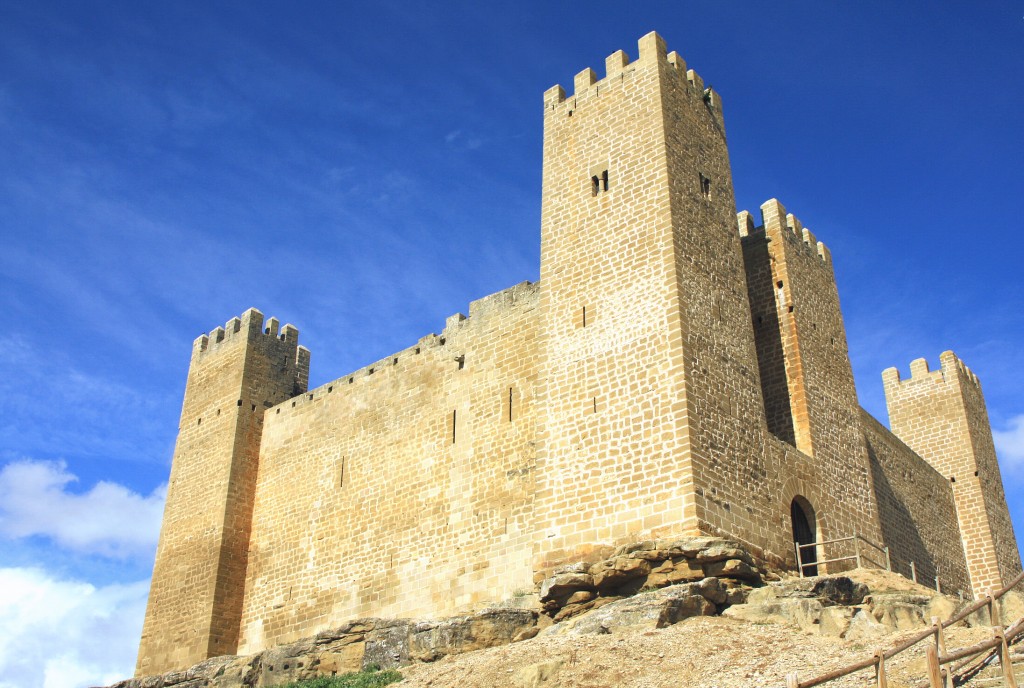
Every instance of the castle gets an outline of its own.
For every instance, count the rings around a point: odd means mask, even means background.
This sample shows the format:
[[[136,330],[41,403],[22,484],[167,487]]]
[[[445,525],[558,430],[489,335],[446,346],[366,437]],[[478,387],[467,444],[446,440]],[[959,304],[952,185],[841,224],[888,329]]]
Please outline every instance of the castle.
[[[588,68],[577,74],[572,97],[558,85],[545,92],[540,278],[470,303],[469,316],[451,315],[442,333],[313,390],[307,390],[310,352],[298,344],[298,330],[252,310],[195,340],[137,667],[139,676],[179,669],[214,655],[247,653],[295,640],[360,616],[439,616],[479,607],[530,590],[553,566],[596,556],[629,541],[689,534],[725,535],[742,541],[766,563],[796,567],[795,545],[858,536],[887,548],[894,568],[971,595],[1002,585],[1021,570],[979,380],[952,352],[943,353],[939,370],[915,360],[908,380],[891,368],[883,374],[892,433],[858,405],[829,250],[775,199],[761,206],[761,221],[736,210],[720,98],[653,32],[641,38],[636,61],[620,50],[608,57],[603,80]],[[842,556],[838,542],[804,551],[808,565]]]

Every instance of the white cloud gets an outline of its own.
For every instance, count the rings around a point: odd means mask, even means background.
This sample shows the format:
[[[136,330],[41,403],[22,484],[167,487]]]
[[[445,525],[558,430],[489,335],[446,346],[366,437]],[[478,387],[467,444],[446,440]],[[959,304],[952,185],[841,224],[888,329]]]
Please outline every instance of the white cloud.
[[[77,481],[77,477],[68,472],[65,463],[25,460],[10,463],[0,469],[0,536],[15,538],[38,536],[49,538],[62,547],[81,553],[117,558],[151,555],[158,537],[166,488],[163,484],[146,497],[116,483],[101,481],[84,493],[68,492],[68,486]]]
[[[1020,414],[1009,419],[1004,430],[993,429],[993,437],[1001,466],[1006,470],[1013,473],[1024,472],[1024,414]]]
[[[77,688],[93,685],[107,685],[132,675],[144,615],[149,583],[145,581],[124,585],[118,584],[99,587],[80,581],[58,579],[42,570],[33,568],[0,568],[0,688]]]

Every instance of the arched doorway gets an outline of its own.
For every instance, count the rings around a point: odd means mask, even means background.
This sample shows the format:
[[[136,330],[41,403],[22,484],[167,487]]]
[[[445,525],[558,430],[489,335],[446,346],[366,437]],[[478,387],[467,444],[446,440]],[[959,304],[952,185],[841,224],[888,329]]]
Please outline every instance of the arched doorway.
[[[798,496],[793,499],[791,506],[791,517],[794,541],[798,546],[811,544],[817,541],[816,536],[815,518],[813,508],[805,498]],[[817,557],[817,552],[815,547],[800,547],[798,551],[803,565],[803,576],[818,576]]]

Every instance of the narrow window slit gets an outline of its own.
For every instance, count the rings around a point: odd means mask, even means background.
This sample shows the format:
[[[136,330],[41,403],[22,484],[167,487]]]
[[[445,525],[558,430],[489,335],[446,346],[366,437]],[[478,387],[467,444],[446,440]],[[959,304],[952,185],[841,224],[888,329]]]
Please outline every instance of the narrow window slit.
[[[508,419],[511,423],[513,419],[513,389],[511,386],[508,391]]]
[[[457,414],[457,410],[453,410],[451,413],[451,442],[454,444],[456,441],[456,432]]]
[[[710,178],[706,177],[702,174],[699,174],[700,186],[701,194],[705,200],[711,200],[711,182]]]

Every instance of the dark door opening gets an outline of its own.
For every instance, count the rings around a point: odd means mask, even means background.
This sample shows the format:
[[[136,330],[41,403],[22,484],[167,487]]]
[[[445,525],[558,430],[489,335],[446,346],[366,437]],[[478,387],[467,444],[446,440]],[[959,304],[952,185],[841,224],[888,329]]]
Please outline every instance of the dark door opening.
[[[793,529],[793,539],[797,545],[804,576],[814,576],[818,575],[816,547],[800,547],[816,542],[816,538],[813,511],[805,500],[798,497],[791,502],[791,517]]]

